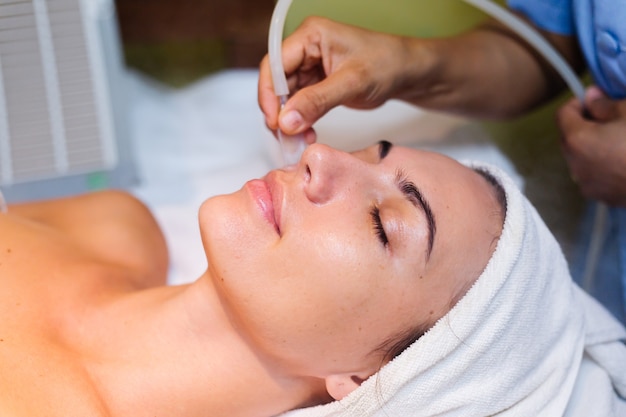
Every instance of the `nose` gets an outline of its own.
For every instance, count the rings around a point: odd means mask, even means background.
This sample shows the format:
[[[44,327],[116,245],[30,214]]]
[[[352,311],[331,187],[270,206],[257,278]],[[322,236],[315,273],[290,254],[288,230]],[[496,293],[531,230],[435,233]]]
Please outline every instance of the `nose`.
[[[299,167],[302,171],[305,181],[305,193],[308,199],[317,204],[324,204],[350,188],[352,178],[358,174],[355,162],[356,158],[345,152],[334,149],[326,145],[315,143],[307,147],[301,158]]]

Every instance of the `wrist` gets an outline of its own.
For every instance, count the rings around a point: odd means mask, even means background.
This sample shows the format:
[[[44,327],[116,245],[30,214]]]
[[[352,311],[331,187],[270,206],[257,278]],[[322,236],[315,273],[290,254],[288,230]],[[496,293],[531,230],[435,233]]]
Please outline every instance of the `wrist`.
[[[443,41],[436,39],[424,39],[405,37],[402,40],[402,51],[396,84],[394,91],[393,98],[399,99],[419,104],[430,101],[429,99],[442,94],[449,89],[446,85],[445,78],[445,55],[442,51],[444,47]]]

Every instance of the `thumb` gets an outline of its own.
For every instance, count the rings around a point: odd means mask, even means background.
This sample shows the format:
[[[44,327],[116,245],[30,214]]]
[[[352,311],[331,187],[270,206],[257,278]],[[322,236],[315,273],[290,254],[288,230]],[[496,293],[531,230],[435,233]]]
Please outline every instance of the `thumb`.
[[[611,121],[619,117],[619,110],[617,102],[613,101],[596,86],[589,87],[585,94],[585,108],[593,120],[601,122]]]
[[[297,134],[303,132],[309,128],[330,110],[349,101],[355,93],[345,86],[352,85],[345,80],[349,75],[337,72],[317,83],[303,88],[295,93],[286,103],[279,116],[279,124],[282,131],[288,134]]]
[[[578,99],[574,98],[563,105],[556,113],[558,126],[563,136],[562,140],[564,145],[567,145],[567,138],[579,131],[592,122],[591,122],[583,117],[582,105]]]

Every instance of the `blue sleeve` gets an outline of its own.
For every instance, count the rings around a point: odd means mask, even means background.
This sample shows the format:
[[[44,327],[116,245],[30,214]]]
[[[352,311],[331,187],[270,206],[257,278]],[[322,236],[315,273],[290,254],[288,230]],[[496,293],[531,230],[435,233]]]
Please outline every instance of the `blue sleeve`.
[[[506,0],[510,9],[520,12],[528,17],[538,27],[547,31],[563,35],[572,35],[575,31],[572,8],[572,0]]]

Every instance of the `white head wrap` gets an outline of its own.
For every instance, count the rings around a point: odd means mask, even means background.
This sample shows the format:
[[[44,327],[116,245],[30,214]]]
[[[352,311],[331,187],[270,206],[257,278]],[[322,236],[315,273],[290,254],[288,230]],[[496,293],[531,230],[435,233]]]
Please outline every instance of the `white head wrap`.
[[[626,408],[626,332],[622,326],[572,282],[566,261],[558,244],[536,211],[509,177],[499,169],[474,163],[466,164],[487,171],[500,183],[506,194],[507,208],[503,230],[495,251],[486,268],[465,296],[421,338],[341,401],[286,413],[283,417],[370,417],[493,416],[546,417],[583,415],[577,402],[594,405],[596,412],[587,415],[624,417]],[[605,384],[588,383],[591,374],[599,377]],[[584,392],[584,397],[575,399],[573,392]],[[598,406],[607,409],[598,413]]]

